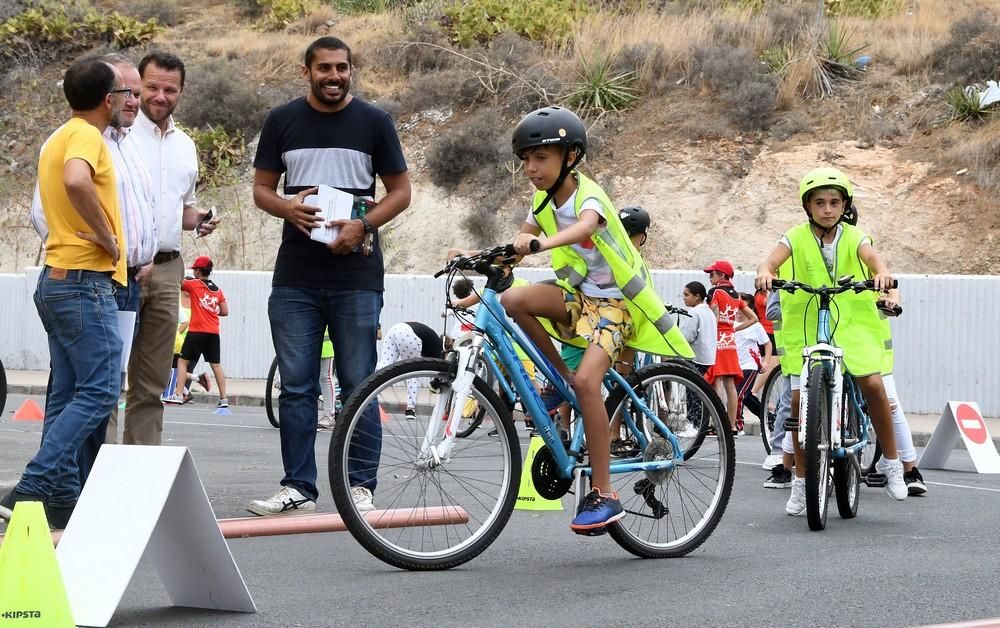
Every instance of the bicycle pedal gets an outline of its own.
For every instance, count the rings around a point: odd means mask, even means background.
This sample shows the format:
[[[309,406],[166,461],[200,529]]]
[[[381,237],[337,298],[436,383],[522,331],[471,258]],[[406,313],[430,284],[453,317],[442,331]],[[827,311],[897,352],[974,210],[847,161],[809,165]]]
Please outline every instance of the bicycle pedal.
[[[863,477],[864,481],[868,487],[876,488],[885,487],[887,484],[887,478],[884,474],[872,472]]]

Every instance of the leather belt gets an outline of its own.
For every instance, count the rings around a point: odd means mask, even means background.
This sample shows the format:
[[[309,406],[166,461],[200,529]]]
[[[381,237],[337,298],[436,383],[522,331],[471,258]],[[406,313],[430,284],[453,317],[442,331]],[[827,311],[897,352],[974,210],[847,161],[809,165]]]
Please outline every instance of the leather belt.
[[[171,261],[180,257],[180,251],[170,251],[168,252],[160,252],[156,253],[153,259],[153,263],[156,265],[162,264]]]

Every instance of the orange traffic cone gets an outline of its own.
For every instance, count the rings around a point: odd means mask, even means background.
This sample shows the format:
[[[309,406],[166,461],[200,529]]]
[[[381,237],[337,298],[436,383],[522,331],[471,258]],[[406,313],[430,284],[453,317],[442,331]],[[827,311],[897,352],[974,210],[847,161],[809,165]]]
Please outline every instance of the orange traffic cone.
[[[13,419],[17,421],[42,421],[44,418],[44,412],[37,402],[32,399],[28,399],[15,411]]]
[[[377,407],[379,408],[381,423],[386,424],[390,421],[390,417],[383,407],[380,405]]]

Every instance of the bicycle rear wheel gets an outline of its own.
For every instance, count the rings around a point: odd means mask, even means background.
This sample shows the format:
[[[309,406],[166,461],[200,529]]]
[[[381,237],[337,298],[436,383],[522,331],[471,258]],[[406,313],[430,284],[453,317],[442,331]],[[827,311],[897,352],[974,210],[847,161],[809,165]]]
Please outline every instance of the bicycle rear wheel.
[[[280,427],[278,404],[278,398],[280,394],[280,376],[277,357],[275,357],[272,362],[266,379],[265,396],[265,410],[268,420],[273,427],[278,428]]]
[[[721,401],[697,371],[682,365],[666,362],[645,367],[628,377],[626,382],[677,436],[685,450],[684,461],[674,469],[661,471],[639,471],[611,474],[612,488],[618,493],[626,512],[625,517],[608,527],[609,535],[626,550],[640,557],[666,558],[683,556],[700,546],[714,531],[727,507],[732,488],[735,464],[734,442]],[[643,460],[670,459],[675,452],[664,434],[655,433],[643,453]],[[618,411],[638,413],[626,391],[617,386],[608,396],[606,407],[609,417]],[[698,404],[701,427],[691,426],[687,404],[692,400]]]
[[[455,439],[448,459],[440,459],[422,447],[432,422],[441,421],[452,404],[452,382],[455,364],[445,360],[420,358],[398,362],[373,374],[359,386],[345,403],[334,431],[329,452],[329,471],[333,496],[338,510],[352,535],[373,555],[394,566],[412,570],[435,570],[455,567],[477,556],[494,541],[511,516],[517,495],[521,468],[521,452],[511,416],[485,381],[476,377],[470,396],[496,425],[499,434],[490,438],[483,429],[463,439]],[[373,491],[376,510],[362,513],[352,498],[352,488],[362,486]],[[405,419],[403,414],[408,402],[408,381],[417,385],[416,420]],[[432,385],[439,391],[437,395],[426,394]]]
[[[781,375],[780,366],[776,365],[769,374],[761,391],[761,410],[764,416],[760,417],[761,436],[767,456],[772,453],[771,440],[773,435],[779,401],[787,386],[787,381]]]
[[[807,384],[808,392],[805,451],[806,465],[805,487],[807,519],[811,530],[821,530],[825,528],[827,518],[829,490],[831,481],[829,465],[830,455],[830,421],[831,391],[830,378],[823,363],[817,363],[812,366]]]
[[[5,406],[7,398],[8,390],[5,369],[1,360],[0,362],[0,416],[2,416]]]
[[[839,515],[843,518],[852,518],[857,515],[860,496],[861,468],[858,457],[849,455],[842,458],[834,458],[833,463],[833,479]],[[849,404],[842,407],[843,418],[842,425],[842,441],[845,446],[857,443],[860,437],[860,420]]]

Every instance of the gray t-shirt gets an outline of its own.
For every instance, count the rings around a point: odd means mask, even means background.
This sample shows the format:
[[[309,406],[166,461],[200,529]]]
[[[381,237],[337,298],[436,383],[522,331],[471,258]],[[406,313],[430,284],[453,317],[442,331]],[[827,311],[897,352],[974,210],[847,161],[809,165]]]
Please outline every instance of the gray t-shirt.
[[[717,341],[717,322],[714,314],[707,304],[703,303],[689,309],[690,317],[681,317],[680,327],[683,335],[690,345],[695,355],[694,363],[704,366],[710,366],[715,364]]]

